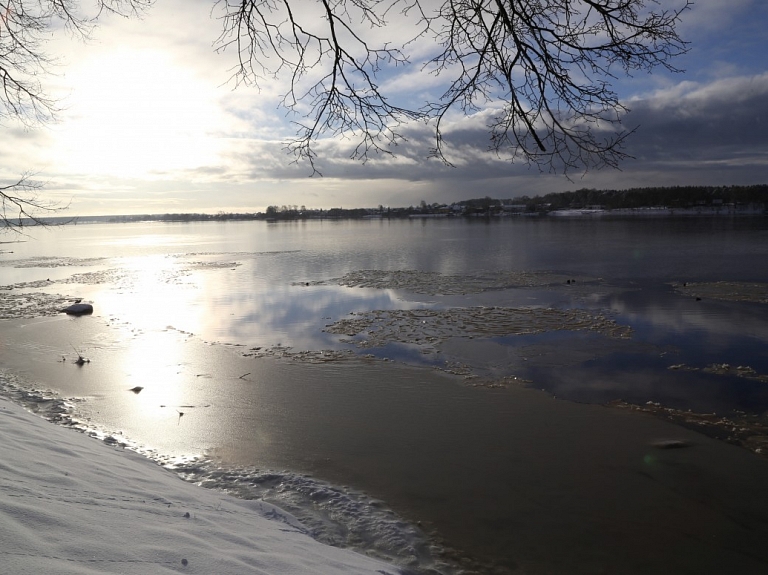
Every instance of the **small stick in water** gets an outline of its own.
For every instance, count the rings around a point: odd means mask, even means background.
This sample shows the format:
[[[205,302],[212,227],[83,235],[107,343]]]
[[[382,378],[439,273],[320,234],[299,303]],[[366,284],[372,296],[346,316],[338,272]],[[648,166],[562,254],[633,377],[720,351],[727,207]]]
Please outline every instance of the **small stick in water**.
[[[70,344],[73,349],[76,353],[78,357],[77,359],[74,363],[79,366],[81,366],[85,364],[86,363],[90,363],[89,359],[83,357],[81,353],[71,344]]]

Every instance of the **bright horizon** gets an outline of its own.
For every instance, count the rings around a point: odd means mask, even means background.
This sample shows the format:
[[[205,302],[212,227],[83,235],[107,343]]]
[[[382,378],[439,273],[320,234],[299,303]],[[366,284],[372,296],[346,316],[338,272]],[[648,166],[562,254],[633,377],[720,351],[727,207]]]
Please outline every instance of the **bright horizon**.
[[[418,126],[408,126],[410,141],[395,148],[395,158],[375,157],[364,164],[349,159],[349,148],[343,140],[323,142],[319,164],[324,177],[309,177],[309,166],[292,164],[281,143],[293,134],[284,110],[277,107],[283,84],[263,82],[260,89],[234,85],[229,80],[234,55],[214,53],[212,45],[220,30],[220,21],[211,18],[210,0],[165,0],[154,5],[141,20],[105,16],[86,45],[58,30],[47,49],[61,61],[47,81],[48,91],[58,99],[62,108],[57,124],[29,129],[9,121],[0,130],[0,182],[14,181],[26,171],[45,184],[43,198],[70,206],[65,216],[118,215],[176,212],[258,212],[270,205],[296,204],[314,208],[418,205],[420,201],[444,203],[484,196],[503,198],[571,190],[686,185],[744,185],[765,183],[768,163],[768,136],[763,126],[768,116],[768,66],[763,56],[768,46],[764,31],[768,23],[768,4],[759,0],[700,0],[684,15],[680,30],[691,51],[674,62],[684,74],[657,73],[616,81],[614,86],[631,109],[624,125],[640,127],[628,142],[627,152],[636,157],[621,164],[621,169],[572,175],[572,180],[505,162],[485,152],[484,120],[489,109],[468,118],[454,117],[448,129],[457,168],[448,168],[426,157],[429,143]],[[408,71],[382,80],[398,98],[416,98],[437,88]]]

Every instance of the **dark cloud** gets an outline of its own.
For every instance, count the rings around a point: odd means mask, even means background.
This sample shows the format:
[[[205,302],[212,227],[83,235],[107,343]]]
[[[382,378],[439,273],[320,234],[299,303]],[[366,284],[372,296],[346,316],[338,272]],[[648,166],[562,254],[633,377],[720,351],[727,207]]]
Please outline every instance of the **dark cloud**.
[[[458,122],[456,126],[446,130],[446,148],[448,157],[455,167],[451,167],[432,156],[431,152],[435,145],[434,137],[430,127],[417,123],[402,127],[399,131],[404,139],[384,151],[370,150],[365,158],[355,157],[355,151],[358,141],[353,138],[320,140],[314,149],[317,155],[315,166],[324,177],[348,180],[362,180],[381,179],[417,182],[461,179],[466,181],[490,177],[508,177],[516,173],[524,173],[528,171],[525,165],[514,165],[488,152],[489,136],[483,118],[470,118]],[[295,161],[295,157],[285,150],[285,145],[277,142],[260,142],[252,141],[249,148],[232,156],[234,161],[249,166],[247,171],[250,178],[300,178],[309,176],[313,171],[307,161]]]
[[[725,79],[708,84],[683,83],[675,87],[629,103],[631,111],[623,120],[627,128],[638,128],[627,140],[626,151],[635,158],[622,163],[622,171],[608,169],[585,174],[572,174],[573,183],[562,177],[542,173],[524,163],[511,163],[488,151],[488,136],[485,116],[459,119],[445,131],[448,155],[457,167],[451,168],[428,156],[434,144],[428,127],[418,124],[402,129],[407,141],[392,149],[394,156],[373,153],[365,163],[350,159],[355,143],[349,140],[326,141],[318,145],[319,159],[318,166],[325,177],[352,180],[386,179],[413,182],[432,182],[432,190],[465,190],[473,182],[493,191],[509,189],[518,185],[543,191],[589,185],[623,187],[621,182],[665,184],[701,183],[715,179],[719,184],[764,182],[768,160],[768,73],[760,76]],[[253,150],[239,159],[251,166],[250,177],[296,178],[308,175],[309,166],[290,163],[291,158],[272,145]]]
[[[721,80],[709,85],[681,93],[673,91],[630,103],[631,111],[624,120],[628,126],[638,125],[638,129],[629,142],[629,151],[640,161],[655,165],[660,162],[685,164],[715,162],[726,165],[743,167],[751,160],[763,164],[768,156],[768,73],[758,77]]]

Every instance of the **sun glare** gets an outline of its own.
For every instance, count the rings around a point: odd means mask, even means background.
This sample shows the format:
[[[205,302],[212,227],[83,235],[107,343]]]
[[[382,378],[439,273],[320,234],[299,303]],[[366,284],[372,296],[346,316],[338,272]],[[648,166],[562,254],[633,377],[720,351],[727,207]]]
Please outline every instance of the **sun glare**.
[[[188,169],[211,163],[216,158],[216,140],[209,135],[216,126],[218,115],[213,92],[216,87],[195,76],[191,69],[179,65],[163,52],[145,49],[120,49],[92,57],[68,74],[71,90],[66,102],[66,119],[56,130],[58,142],[57,161],[74,172],[125,177],[153,177],[168,171]]]

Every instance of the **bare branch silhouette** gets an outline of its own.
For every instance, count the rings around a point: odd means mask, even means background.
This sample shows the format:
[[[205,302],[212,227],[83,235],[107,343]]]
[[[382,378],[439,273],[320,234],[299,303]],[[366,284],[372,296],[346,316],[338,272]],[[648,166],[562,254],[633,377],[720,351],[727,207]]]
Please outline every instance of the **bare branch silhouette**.
[[[89,36],[99,16],[105,11],[126,16],[136,15],[141,10],[150,5],[151,0],[96,0],[97,12],[91,17],[79,14],[80,0],[0,0],[0,120],[11,117],[28,124],[52,120],[57,110],[55,101],[45,94],[40,81],[56,60],[45,51],[45,43],[52,29],[60,24],[71,33],[82,38]]]
[[[405,139],[409,123],[421,121],[429,123],[434,141],[431,155],[451,165],[449,119],[483,112],[491,117],[487,124],[489,150],[505,160],[526,162],[543,170],[565,173],[619,165],[627,156],[622,145],[633,130],[620,124],[626,108],[611,83],[619,79],[660,68],[676,72],[672,59],[688,50],[677,29],[682,13],[692,5],[688,0],[450,0],[214,0],[212,13],[221,20],[221,33],[214,45],[217,52],[235,52],[237,65],[232,71],[233,83],[261,86],[268,82],[285,81],[280,103],[292,120],[296,135],[284,144],[296,162],[307,161],[313,174],[319,173],[318,159],[323,143],[341,139],[351,144],[350,158],[363,162],[376,155],[393,155],[393,148]],[[57,105],[45,94],[39,80],[54,61],[43,49],[45,37],[56,24],[75,34],[86,38],[104,11],[127,16],[135,15],[151,4],[151,0],[97,0],[94,16],[81,16],[81,0],[0,0],[0,120],[14,117],[30,124],[53,119]],[[439,98],[413,104],[410,96],[386,89],[386,81],[406,66],[446,82]],[[408,38],[396,27],[405,21],[415,27]],[[417,48],[428,55],[413,63],[409,52]]]
[[[9,230],[20,232],[25,227],[41,225],[45,226],[50,225],[45,219],[45,215],[50,215],[56,212],[66,209],[66,207],[41,198],[42,183],[33,179],[31,173],[22,175],[17,181],[4,185],[0,184],[0,227]]]
[[[427,64],[434,73],[451,77],[450,85],[439,102],[427,106],[436,119],[434,155],[447,162],[444,146],[442,126],[447,114],[454,108],[468,114],[488,105],[498,110],[489,126],[492,150],[512,160],[522,160],[552,171],[568,172],[574,169],[616,167],[626,156],[622,144],[631,131],[621,128],[621,118],[627,109],[609,83],[617,77],[660,67],[673,71],[672,58],[687,51],[687,46],[675,30],[681,14],[691,3],[686,2],[676,9],[649,10],[647,6],[660,5],[654,0],[449,0],[430,21],[443,50]]]
[[[96,0],[96,10],[93,16],[80,15],[80,0],[0,0],[0,127],[3,121],[14,120],[20,121],[28,127],[54,120],[58,110],[56,101],[44,92],[41,80],[55,64],[57,60],[45,51],[45,43],[55,27],[62,26],[71,33],[82,38],[88,37],[100,15],[105,11],[126,16],[133,16],[150,4],[152,0]],[[44,223],[39,214],[64,209],[40,198],[41,184],[30,179],[29,174],[24,174],[18,181],[4,185],[0,184],[0,200],[2,207],[0,214],[0,224],[4,224],[6,229],[18,230],[29,223]]]
[[[304,15],[301,20],[294,9],[298,2],[280,1],[246,1],[218,0],[217,5],[223,9],[223,30],[217,45],[218,50],[236,49],[240,65],[232,72],[237,83],[255,84],[287,74],[290,82],[280,104],[292,114],[297,136],[286,143],[286,148],[298,160],[306,160],[317,174],[315,145],[320,136],[339,136],[356,141],[351,157],[364,162],[372,153],[392,154],[390,148],[403,138],[398,129],[404,121],[427,119],[426,111],[409,109],[393,103],[381,90],[376,78],[383,68],[408,64],[408,57],[401,49],[385,44],[376,48],[365,39],[365,29],[386,27],[386,8],[399,2],[392,2],[387,5],[377,0],[320,0],[314,3],[320,10],[307,18],[305,7],[301,6]],[[360,31],[355,23],[361,23],[364,27]]]
[[[288,86],[281,105],[294,115],[297,133],[287,146],[298,160],[306,159],[315,173],[319,138],[338,136],[354,141],[352,157],[364,161],[373,153],[391,153],[390,147],[403,139],[402,123],[413,120],[433,120],[435,144],[431,154],[449,165],[443,130],[449,113],[471,114],[488,107],[496,111],[488,126],[489,150],[511,161],[523,161],[556,173],[618,165],[627,155],[623,150],[624,141],[633,130],[621,127],[621,118],[627,110],[610,83],[620,77],[660,67],[676,72],[671,60],[688,49],[676,30],[681,15],[692,2],[681,0],[676,9],[665,9],[658,0],[443,0],[442,4],[419,0],[318,0],[310,4],[321,9],[316,14],[294,0],[218,0],[217,5],[224,10],[222,34],[217,45],[219,50],[236,49],[240,65],[234,70],[235,81],[253,84],[288,75]],[[433,38],[439,50],[424,63],[424,70],[447,79],[447,88],[438,100],[413,110],[398,104],[381,90],[376,77],[410,61],[406,49],[416,39]],[[413,19],[419,27],[415,36],[399,46],[370,44],[365,38],[368,30],[386,27],[388,15],[396,14]]]

